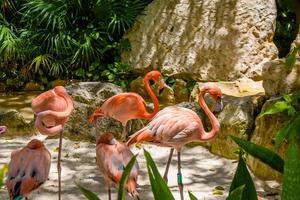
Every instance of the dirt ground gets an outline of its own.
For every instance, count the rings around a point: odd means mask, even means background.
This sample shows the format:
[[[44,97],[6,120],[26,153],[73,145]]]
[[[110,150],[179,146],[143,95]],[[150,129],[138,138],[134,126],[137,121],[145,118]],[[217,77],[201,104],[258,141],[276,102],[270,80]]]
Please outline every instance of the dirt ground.
[[[192,148],[184,148],[182,152],[182,168],[184,187],[185,199],[188,199],[188,191],[192,191],[195,196],[200,200],[222,200],[226,198],[237,164],[235,160],[229,160],[212,154],[207,150],[200,146]],[[88,188],[97,194],[103,200],[107,199],[107,193],[102,176],[98,170],[95,161],[95,144],[84,142],[76,142],[64,139],[63,143],[62,166],[62,200],[81,200],[85,199],[76,187],[74,181]],[[50,139],[44,141],[52,156],[52,162],[49,179],[39,190],[34,192],[29,199],[38,200],[57,200],[57,170],[56,168],[58,139]],[[140,192],[140,198],[143,200],[149,200],[153,199],[151,188],[148,178],[146,165],[142,149],[133,148],[133,153],[139,153],[138,160],[140,167],[140,174],[138,183],[141,187]],[[0,141],[0,166],[9,162],[11,151],[22,147],[31,139],[22,137],[8,140],[3,137]],[[273,181],[266,182],[255,179],[256,187],[260,196],[267,200],[280,199],[272,194],[278,190],[279,184]],[[163,174],[166,161],[168,157],[169,149],[167,148],[158,147],[147,144],[142,146],[150,152],[158,166],[161,173]],[[177,185],[177,157],[175,153],[169,173],[169,186],[176,200],[180,198]],[[4,200],[8,199],[6,189],[0,190],[0,199]],[[215,191],[216,186],[220,186],[225,189],[220,191]],[[116,199],[117,190],[113,189],[113,199]],[[45,139],[40,135],[34,138]],[[128,195],[125,199],[131,199]]]

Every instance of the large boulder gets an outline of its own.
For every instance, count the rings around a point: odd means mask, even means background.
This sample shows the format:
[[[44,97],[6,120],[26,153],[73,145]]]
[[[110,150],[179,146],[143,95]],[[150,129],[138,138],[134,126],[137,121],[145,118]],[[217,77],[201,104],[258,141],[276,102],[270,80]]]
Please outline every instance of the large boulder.
[[[261,80],[261,70],[264,63],[277,58],[277,49],[272,41],[275,29],[276,7],[275,0],[250,1],[246,0],[225,1],[213,0],[204,0],[200,1],[196,0],[180,0],[176,1],[164,0],[154,0],[146,9],[145,13],[138,18],[133,27],[124,37],[129,39],[131,46],[131,51],[122,53],[122,62],[129,63],[137,74],[143,74],[152,69],[159,69],[166,75],[174,75],[178,78],[192,78],[198,81],[224,81],[235,80],[242,77],[248,77],[254,80]]]
[[[29,122],[25,120],[25,119],[21,114],[21,113],[14,109],[9,109],[7,110],[3,108],[1,108],[0,113],[0,125],[4,125],[8,127],[7,134],[6,132],[5,136],[13,137],[11,136],[26,136],[35,135],[36,133],[34,126],[34,122],[33,120]]]
[[[276,151],[274,144],[275,144],[274,139],[278,131],[287,119],[285,115],[278,113],[280,114],[266,115],[256,118],[255,125],[255,130],[251,136],[250,141],[256,144],[261,145],[269,149]],[[281,174],[274,170],[257,159],[253,158],[252,156],[248,155],[247,162],[248,165],[255,175],[263,179],[268,180],[275,180],[273,179],[281,180]],[[265,102],[262,108],[262,113],[266,110],[272,105],[278,101],[278,98],[272,98]],[[277,152],[283,157],[286,150],[287,144],[283,142]]]

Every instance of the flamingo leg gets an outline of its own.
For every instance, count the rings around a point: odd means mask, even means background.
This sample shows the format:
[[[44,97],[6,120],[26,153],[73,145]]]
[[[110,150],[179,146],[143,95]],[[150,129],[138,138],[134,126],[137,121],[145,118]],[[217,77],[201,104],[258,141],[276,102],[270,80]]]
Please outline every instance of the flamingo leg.
[[[184,200],[183,193],[183,184],[182,180],[181,167],[181,162],[180,155],[181,157],[180,151],[177,152],[178,160],[178,167],[177,180],[179,188],[181,200]]]
[[[58,158],[57,166],[58,176],[58,190],[59,188],[58,195],[58,199],[61,200],[61,155],[62,143],[62,139],[63,129],[60,133],[59,138],[59,143]]]
[[[111,200],[111,187],[109,185],[108,190],[108,199]]]
[[[168,160],[166,166],[165,172],[163,178],[164,179],[167,184],[168,182],[168,173],[169,169],[173,154],[174,150],[174,148],[171,148]]]

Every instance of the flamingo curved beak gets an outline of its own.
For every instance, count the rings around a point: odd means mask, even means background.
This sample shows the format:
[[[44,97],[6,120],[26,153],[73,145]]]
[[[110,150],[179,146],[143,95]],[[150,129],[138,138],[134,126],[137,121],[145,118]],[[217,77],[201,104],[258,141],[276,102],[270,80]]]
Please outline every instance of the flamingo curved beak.
[[[218,113],[222,111],[224,107],[223,100],[222,102],[222,97],[217,97],[216,104],[214,111],[214,112]]]

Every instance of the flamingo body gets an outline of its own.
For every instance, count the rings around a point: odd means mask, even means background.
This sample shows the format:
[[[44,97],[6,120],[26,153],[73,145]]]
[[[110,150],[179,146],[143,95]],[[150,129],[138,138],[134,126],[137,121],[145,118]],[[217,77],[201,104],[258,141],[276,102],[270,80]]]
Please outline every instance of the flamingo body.
[[[4,134],[7,130],[7,127],[5,126],[0,126],[0,136]]]
[[[109,188],[112,184],[117,187],[119,183],[124,169],[133,156],[133,154],[130,150],[126,144],[119,142],[112,137],[114,136],[110,133],[107,133],[100,137],[98,141],[96,149],[96,162],[101,172],[103,173],[105,181]],[[128,192],[131,196],[135,196],[138,194],[136,188],[137,184],[137,180],[139,167],[136,162],[127,180],[126,188]]]
[[[23,148],[19,150],[13,151],[11,155],[11,160],[9,164],[9,170],[7,174],[6,184],[9,194],[11,200],[14,200],[15,198],[26,197],[34,190],[38,188],[41,185],[48,179],[51,161],[51,156],[49,152],[41,141],[33,139]]]

